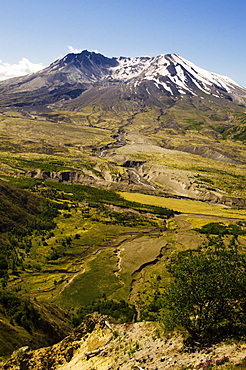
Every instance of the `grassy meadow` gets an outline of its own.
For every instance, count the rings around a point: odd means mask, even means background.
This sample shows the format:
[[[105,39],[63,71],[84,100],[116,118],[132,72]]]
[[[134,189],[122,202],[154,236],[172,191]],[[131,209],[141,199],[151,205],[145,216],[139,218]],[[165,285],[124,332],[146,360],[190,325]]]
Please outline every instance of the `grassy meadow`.
[[[119,193],[128,201],[136,201],[145,204],[165,207],[170,208],[178,212],[184,213],[212,216],[220,218],[225,218],[246,219],[246,209],[238,209],[228,208],[220,205],[216,205],[210,204],[204,202],[186,199],[182,199],[168,198],[151,195],[142,194],[138,193],[124,192]]]

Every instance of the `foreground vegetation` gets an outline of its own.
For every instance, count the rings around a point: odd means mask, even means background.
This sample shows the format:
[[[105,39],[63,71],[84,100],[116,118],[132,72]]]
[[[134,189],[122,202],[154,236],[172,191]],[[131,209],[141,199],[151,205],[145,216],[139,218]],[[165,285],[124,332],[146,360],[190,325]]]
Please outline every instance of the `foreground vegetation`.
[[[236,234],[226,242],[221,235],[208,238],[208,242],[203,246],[197,249],[180,252],[176,255],[172,257],[167,267],[170,274],[173,279],[164,292],[164,306],[168,311],[165,316],[165,320],[168,328],[182,327],[186,329],[188,333],[187,341],[193,346],[200,345],[210,345],[215,341],[221,340],[230,336],[245,337],[246,332],[245,321],[245,310],[246,290],[245,292],[246,265],[245,254],[239,248]]]

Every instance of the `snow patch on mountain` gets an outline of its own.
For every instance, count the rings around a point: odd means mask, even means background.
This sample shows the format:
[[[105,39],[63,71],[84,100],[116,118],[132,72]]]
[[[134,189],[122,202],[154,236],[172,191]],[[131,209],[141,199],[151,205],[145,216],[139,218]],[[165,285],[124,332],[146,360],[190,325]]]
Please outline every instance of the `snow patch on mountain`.
[[[224,90],[229,93],[232,92],[235,87],[242,88],[241,86],[227,76],[224,76],[211,72],[205,70],[188,61],[180,56],[173,54],[172,53],[171,57],[174,63],[175,67],[179,66],[183,66],[188,73],[193,76],[192,80],[197,86],[199,88],[205,92],[209,92],[210,90],[208,86],[214,85],[220,89]]]
[[[235,88],[243,89],[241,86],[226,76],[224,76],[211,72],[205,70],[188,61],[180,56],[175,54],[168,54],[166,55],[160,55],[156,57],[139,57],[129,58],[121,57],[116,59],[117,65],[110,68],[110,77],[106,75],[106,79],[128,82],[132,79],[136,79],[134,86],[138,85],[144,80],[153,81],[156,87],[164,89],[171,95],[175,95],[174,88],[174,84],[179,94],[184,94],[188,92],[192,95],[197,95],[193,88],[198,89],[207,94],[211,93],[211,88],[227,93],[232,93]],[[219,94],[212,94],[215,95],[219,97]]]
[[[117,59],[118,64],[116,67],[112,67],[111,70],[111,78],[115,79],[124,80],[128,80],[137,77],[146,69],[148,69],[151,64],[151,62],[153,58],[147,57],[143,57],[127,58],[121,57]]]

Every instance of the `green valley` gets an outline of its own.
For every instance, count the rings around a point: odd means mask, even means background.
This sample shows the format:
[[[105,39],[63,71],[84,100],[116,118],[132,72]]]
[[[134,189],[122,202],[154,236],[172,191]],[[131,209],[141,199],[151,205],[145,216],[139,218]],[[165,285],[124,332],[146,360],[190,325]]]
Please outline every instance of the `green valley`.
[[[0,356],[9,355],[15,348],[31,344],[34,348],[50,344],[44,334],[40,332],[40,323],[43,319],[52,327],[58,326],[54,342],[72,330],[73,325],[78,325],[85,315],[94,310],[110,313],[122,322],[130,319],[162,321],[164,313],[159,299],[170,279],[166,266],[170,258],[178,252],[196,248],[204,243],[208,234],[214,230],[210,224],[223,225],[220,230],[234,230],[243,251],[246,246],[246,201],[245,174],[246,150],[244,138],[245,124],[245,108],[234,103],[225,102],[223,106],[209,100],[184,98],[163,108],[150,106],[109,109],[99,105],[91,105],[76,111],[56,109],[52,111],[28,111],[4,109],[0,115],[1,150],[0,155],[1,201],[0,205],[1,221],[1,256],[0,275],[2,287],[0,291],[15,300],[20,299],[19,308],[23,315],[17,318],[0,298],[1,322],[14,333],[18,332],[18,341],[11,340],[8,348],[2,344],[5,330],[0,338]],[[32,344],[32,336],[39,332],[38,340]],[[198,230],[210,230],[207,234]]]

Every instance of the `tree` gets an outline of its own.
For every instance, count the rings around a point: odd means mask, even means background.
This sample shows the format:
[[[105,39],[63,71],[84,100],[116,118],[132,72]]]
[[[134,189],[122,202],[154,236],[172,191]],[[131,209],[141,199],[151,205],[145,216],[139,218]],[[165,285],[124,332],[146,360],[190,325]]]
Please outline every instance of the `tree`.
[[[195,250],[189,250],[181,252],[172,257],[167,267],[172,279],[165,292],[164,297],[164,306],[167,310],[166,321],[167,327],[171,329],[180,326],[187,330],[189,342],[193,345],[197,342],[200,345],[209,344],[214,341],[227,337],[236,333],[246,333],[246,259],[243,253],[239,252],[239,247],[235,236],[225,239],[222,235],[214,237],[208,237],[208,242]]]

